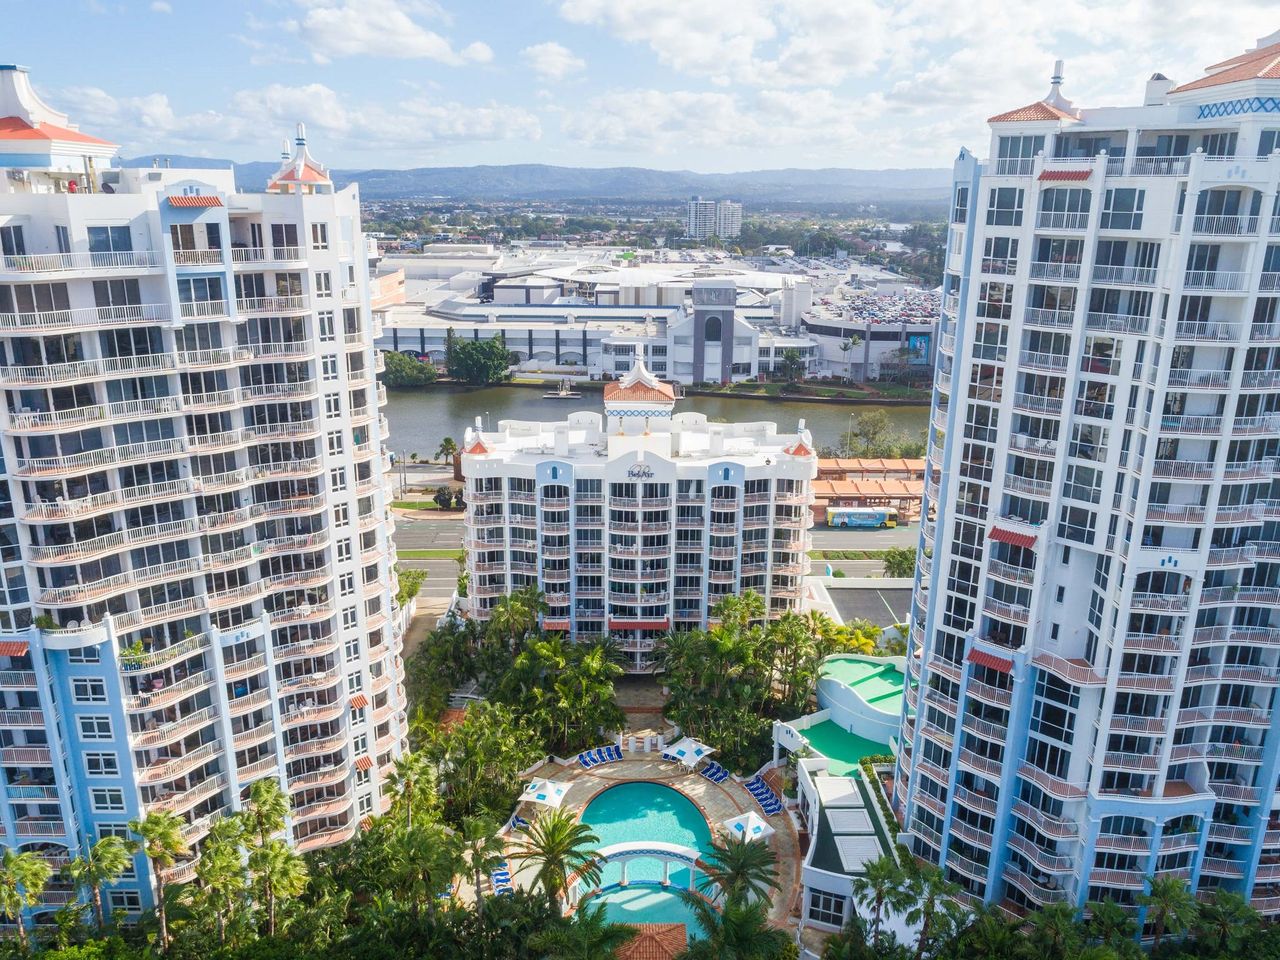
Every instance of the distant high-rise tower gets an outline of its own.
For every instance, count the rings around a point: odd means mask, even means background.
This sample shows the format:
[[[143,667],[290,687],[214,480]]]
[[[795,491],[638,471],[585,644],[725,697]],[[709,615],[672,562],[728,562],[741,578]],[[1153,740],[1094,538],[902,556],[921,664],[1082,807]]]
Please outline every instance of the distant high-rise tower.
[[[35,96],[25,69],[0,66],[0,294],[0,471],[0,824],[4,846],[41,853],[56,867],[105,835],[126,835],[128,820],[159,810],[177,814],[195,854],[213,819],[239,809],[255,780],[275,777],[293,800],[286,835],[303,851],[352,838],[363,818],[387,809],[382,776],[405,747],[406,721],[401,659],[403,612],[397,607],[382,403],[357,188],[336,191],[325,168],[309,157],[302,128],[264,193],[237,193],[230,170],[111,169],[115,146],[80,132]],[[140,855],[106,893],[108,910],[137,911],[152,901],[151,869]],[[57,880],[27,916],[43,922],[79,892]],[[195,861],[186,857],[166,873],[169,881],[191,878]]]
[[[705,200],[695,196],[688,203],[686,219],[686,236],[693,239],[708,239],[714,236],[725,240],[736,237],[741,233],[742,213],[742,204],[725,200],[719,201]]]
[[[956,164],[926,493],[937,519],[924,522],[907,662],[918,685],[908,694],[893,802],[912,853],[941,866],[973,899],[1018,909],[1114,898],[1140,916],[1138,900],[1151,875],[1181,877],[1201,894],[1220,887],[1242,893],[1266,914],[1280,913],[1280,815],[1275,814],[1280,748],[1276,695],[1280,682],[1280,213],[1278,34],[1182,87],[1156,75],[1141,106],[1079,110],[1062,96],[1060,63],[1046,99],[991,118],[990,161],[963,152]]]

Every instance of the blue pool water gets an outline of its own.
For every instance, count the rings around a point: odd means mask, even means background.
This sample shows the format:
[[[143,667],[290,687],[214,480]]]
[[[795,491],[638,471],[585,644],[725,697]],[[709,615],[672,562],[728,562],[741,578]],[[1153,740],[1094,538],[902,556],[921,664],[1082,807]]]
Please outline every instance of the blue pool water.
[[[711,831],[705,819],[694,803],[677,791],[662,784],[644,781],[635,781],[617,785],[600,793],[588,804],[581,818],[599,838],[598,847],[604,847],[623,842],[656,841],[692,847],[704,853],[710,849]],[[661,888],[662,866],[658,860],[635,860],[628,863],[628,888],[619,888],[621,864],[607,864],[602,873],[601,886],[605,891],[595,901],[605,903],[608,916],[617,922],[648,923],[683,922],[691,925],[689,910],[672,891],[688,887],[688,870],[673,870],[670,875],[671,890]]]

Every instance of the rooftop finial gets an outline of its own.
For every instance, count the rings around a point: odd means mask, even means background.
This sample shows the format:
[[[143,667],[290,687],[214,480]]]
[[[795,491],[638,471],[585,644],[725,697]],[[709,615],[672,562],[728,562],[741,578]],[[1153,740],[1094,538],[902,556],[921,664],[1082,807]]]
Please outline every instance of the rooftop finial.
[[[297,124],[296,143],[299,146],[305,146],[306,141],[305,128],[304,123],[300,122]]]
[[[281,155],[281,161],[287,161],[291,159],[292,155],[289,142],[287,137],[282,138]]]
[[[1064,78],[1064,61],[1060,59],[1055,61],[1053,73],[1051,77],[1051,88],[1043,102],[1065,112],[1075,112],[1072,103],[1062,95],[1061,88]]]

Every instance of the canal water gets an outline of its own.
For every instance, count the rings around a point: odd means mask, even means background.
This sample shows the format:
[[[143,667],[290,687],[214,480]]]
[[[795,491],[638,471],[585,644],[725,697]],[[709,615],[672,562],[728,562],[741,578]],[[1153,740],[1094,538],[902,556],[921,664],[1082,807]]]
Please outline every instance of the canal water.
[[[389,449],[404,457],[416,452],[423,458],[432,457],[445,435],[461,444],[466,427],[474,423],[475,416],[485,417],[486,429],[495,429],[501,419],[556,421],[564,419],[570,411],[585,410],[603,412],[601,392],[587,390],[579,400],[543,399],[543,390],[510,386],[471,388],[441,385],[419,390],[389,390],[386,412],[390,427]],[[781,432],[794,431],[802,418],[819,446],[836,445],[842,433],[849,429],[850,416],[884,409],[895,426],[916,436],[923,432],[929,419],[927,407],[882,407],[874,405],[829,404],[789,400],[756,400],[739,398],[692,396],[677,402],[676,412],[701,412],[714,421],[734,422],[775,421]]]

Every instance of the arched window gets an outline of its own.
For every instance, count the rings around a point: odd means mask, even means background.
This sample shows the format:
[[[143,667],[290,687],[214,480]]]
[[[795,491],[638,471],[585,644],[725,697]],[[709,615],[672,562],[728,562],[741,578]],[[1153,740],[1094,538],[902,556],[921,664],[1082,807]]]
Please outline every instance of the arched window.
[[[721,329],[721,318],[718,316],[711,316],[705,321],[704,336],[705,340],[719,342],[722,336]]]
[[[557,480],[559,474],[558,467],[552,465],[551,470],[551,480]]]

